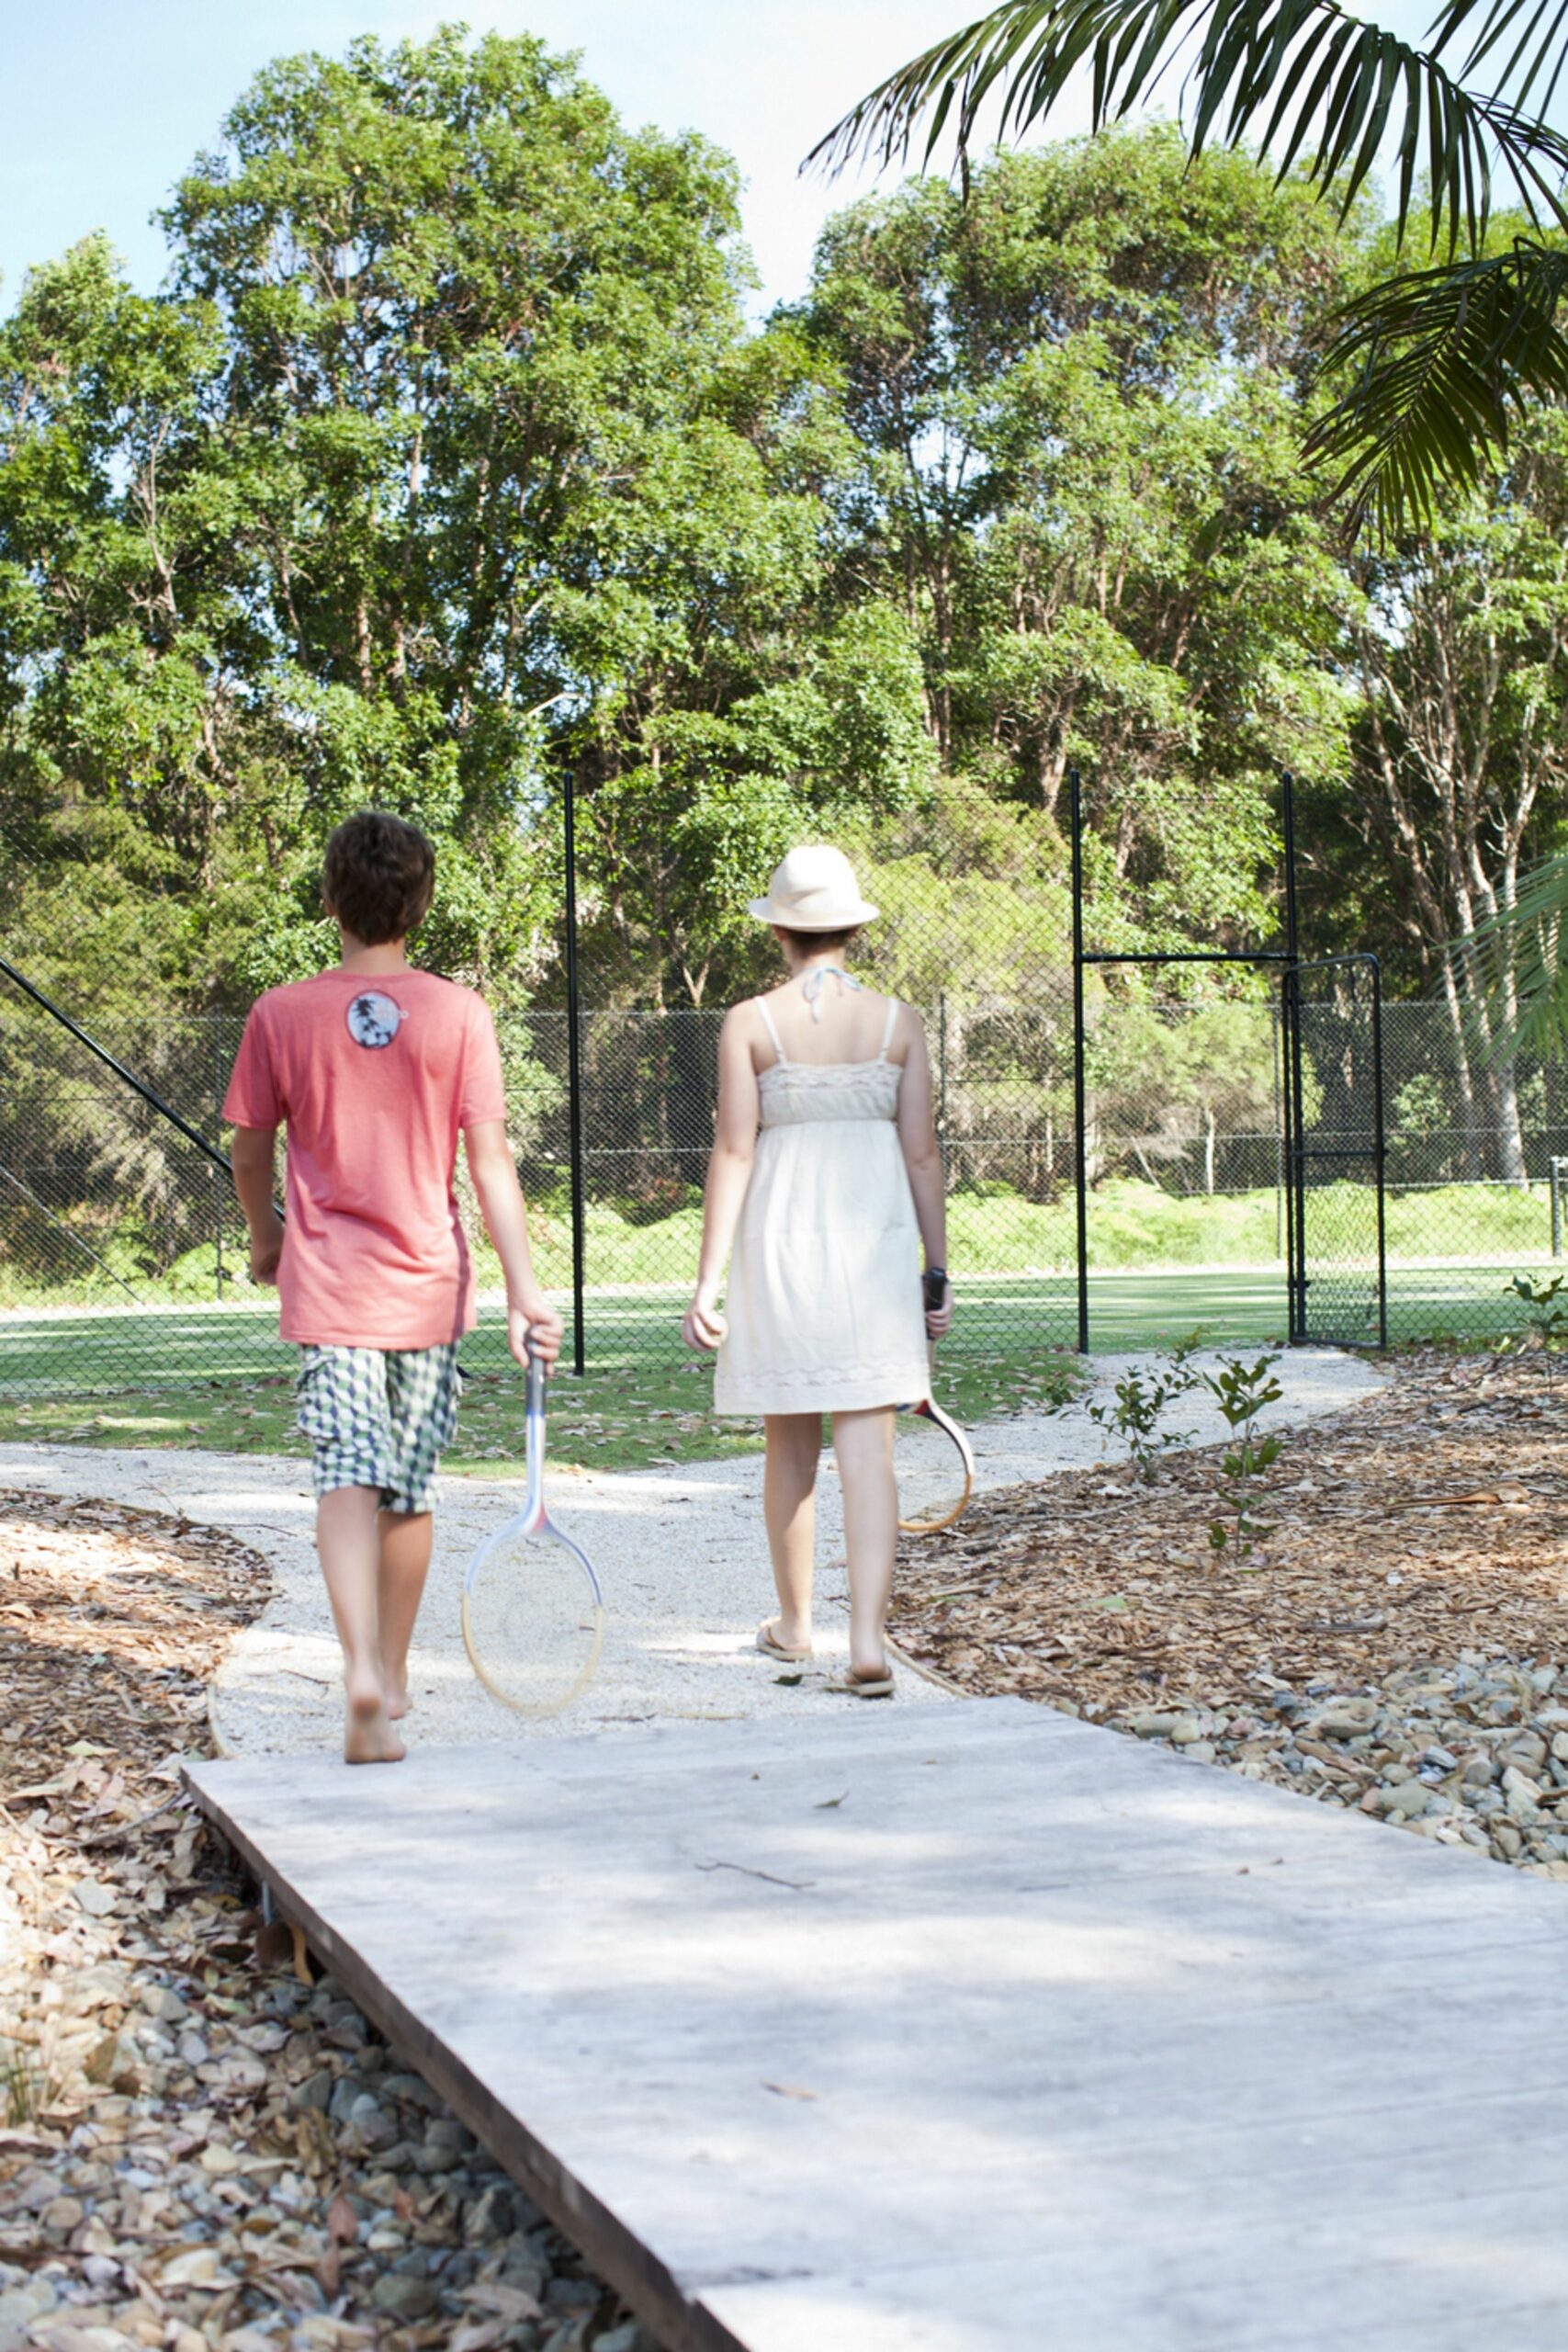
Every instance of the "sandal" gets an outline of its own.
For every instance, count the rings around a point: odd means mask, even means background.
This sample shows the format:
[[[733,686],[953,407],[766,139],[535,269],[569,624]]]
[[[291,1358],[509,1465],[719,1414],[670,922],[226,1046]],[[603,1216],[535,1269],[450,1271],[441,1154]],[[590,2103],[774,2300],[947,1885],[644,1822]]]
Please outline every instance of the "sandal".
[[[895,1694],[895,1682],[891,1669],[885,1669],[880,1672],[862,1672],[851,1667],[844,1679],[832,1684],[830,1688],[839,1693],[868,1700],[891,1699]]]
[[[809,1661],[812,1655],[811,1646],[800,1647],[784,1645],[774,1638],[773,1629],[778,1620],[766,1620],[758,1629],[755,1645],[759,1652],[785,1663],[797,1664]]]

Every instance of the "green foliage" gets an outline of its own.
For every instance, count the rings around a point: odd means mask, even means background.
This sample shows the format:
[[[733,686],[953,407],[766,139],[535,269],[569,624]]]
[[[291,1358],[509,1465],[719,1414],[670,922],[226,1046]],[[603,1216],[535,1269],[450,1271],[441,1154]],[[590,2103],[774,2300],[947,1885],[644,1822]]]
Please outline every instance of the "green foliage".
[[[1526,1308],[1526,1321],[1542,1352],[1548,1385],[1551,1385],[1552,1352],[1568,1329],[1568,1297],[1558,1303],[1568,1278],[1559,1273],[1545,1281],[1517,1273],[1506,1287],[1506,1295],[1517,1295]]]
[[[1567,225],[1568,140],[1542,119],[1563,66],[1562,11],[1539,8],[1520,33],[1517,0],[1449,0],[1428,51],[1348,14],[1337,0],[1003,0],[1003,5],[914,58],[873,91],[821,141],[815,155],[838,164],[858,150],[888,159],[906,151],[919,119],[928,118],[927,161],[950,126],[967,177],[970,143],[987,104],[998,103],[1004,132],[1043,121],[1092,61],[1092,123],[1100,130],[1145,101],[1181,56],[1187,139],[1195,160],[1216,140],[1233,147],[1257,138],[1285,177],[1295,165],[1345,218],[1382,149],[1396,146],[1398,240],[1416,213],[1425,212],[1431,250],[1446,246],[1446,263],[1346,307],[1329,364],[1348,385],[1308,446],[1346,466],[1337,488],[1357,503],[1371,502],[1387,528],[1430,520],[1443,492],[1474,486],[1483,464],[1504,447],[1511,408],[1560,395],[1568,378],[1568,345],[1553,322],[1562,286],[1562,257],[1532,239],[1505,262],[1482,260],[1496,170],[1510,180],[1531,224]],[[1491,61],[1484,87],[1456,82],[1439,53],[1479,17],[1464,73]]]
[[[1066,770],[1079,763],[1089,778],[1089,873],[1100,944],[1156,946],[1189,938],[1195,905],[1217,944],[1270,933],[1279,845],[1272,809],[1275,763],[1333,769],[1342,763],[1347,699],[1321,661],[1347,613],[1345,578],[1309,511],[1296,449],[1303,348],[1351,252],[1300,189],[1276,189],[1237,156],[1189,164],[1173,133],[1157,130],[999,159],[975,173],[967,198],[930,181],[850,206],[823,233],[812,293],[781,325],[811,340],[852,434],[851,469],[826,492],[860,578],[906,614],[921,647],[928,721],[946,771],[1021,811],[1046,874],[1064,876]]]
[[[1088,1407],[1089,1415],[1104,1432],[1122,1439],[1138,1478],[1152,1484],[1164,1451],[1190,1442],[1192,1433],[1160,1427],[1167,1408],[1191,1392],[1201,1377],[1190,1360],[1201,1337],[1197,1332],[1189,1342],[1147,1367],[1134,1366],[1113,1385],[1111,1404],[1097,1401]]]
[[[1271,1353],[1248,1363],[1243,1359],[1227,1359],[1215,1373],[1201,1373],[1199,1378],[1213,1396],[1231,1435],[1231,1445],[1222,1459],[1218,1498],[1223,1512],[1209,1523],[1209,1544],[1216,1555],[1228,1550],[1246,1562],[1258,1544],[1274,1532],[1273,1524],[1258,1518],[1263,1478],[1282,1453],[1282,1441],[1272,1434],[1259,1435],[1256,1424],[1259,1412],[1280,1399],[1284,1392],[1271,1374],[1280,1356]]]

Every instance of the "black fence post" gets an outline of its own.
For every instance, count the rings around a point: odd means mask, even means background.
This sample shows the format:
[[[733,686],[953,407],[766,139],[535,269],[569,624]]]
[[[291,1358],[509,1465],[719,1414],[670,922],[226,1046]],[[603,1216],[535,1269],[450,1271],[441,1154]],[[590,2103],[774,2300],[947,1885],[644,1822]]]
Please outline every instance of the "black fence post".
[[[1382,1012],[1381,962],[1374,954],[1367,957],[1371,976],[1373,1101],[1378,1275],[1379,1347],[1386,1351],[1389,1343],[1386,1222],[1386,1146],[1382,1052]]]
[[[1305,1338],[1305,1221],[1302,1116],[1303,1106],[1300,1057],[1299,922],[1292,772],[1285,769],[1280,775],[1285,912],[1285,960],[1280,987],[1280,1057],[1282,1082],[1281,1154],[1284,1169],[1285,1245],[1288,1340],[1294,1343]]]
[[[1082,828],[1081,781],[1078,769],[1069,770],[1071,839],[1075,1136],[1074,1158],[1076,1202],[1077,1352],[1088,1353],[1089,1343],[1088,1263],[1086,1108],[1087,1104],[1084,969]]]
[[[569,1083],[570,1174],[571,1210],[573,1323],[573,1372],[580,1376],[585,1373],[584,1295],[585,1224],[575,853],[575,780],[569,768],[566,781],[564,816],[565,893]]]

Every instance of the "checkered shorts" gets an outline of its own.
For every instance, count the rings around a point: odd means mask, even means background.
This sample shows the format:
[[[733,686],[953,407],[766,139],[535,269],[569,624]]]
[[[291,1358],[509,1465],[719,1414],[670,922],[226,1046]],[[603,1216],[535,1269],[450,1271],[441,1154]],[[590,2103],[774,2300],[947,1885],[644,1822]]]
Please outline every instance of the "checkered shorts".
[[[434,1474],[441,1456],[456,1434],[459,1382],[457,1342],[402,1351],[333,1345],[304,1346],[298,1382],[299,1426],[312,1443],[315,1495],[350,1487],[378,1488],[383,1508],[403,1514],[424,1513],[433,1508]]]

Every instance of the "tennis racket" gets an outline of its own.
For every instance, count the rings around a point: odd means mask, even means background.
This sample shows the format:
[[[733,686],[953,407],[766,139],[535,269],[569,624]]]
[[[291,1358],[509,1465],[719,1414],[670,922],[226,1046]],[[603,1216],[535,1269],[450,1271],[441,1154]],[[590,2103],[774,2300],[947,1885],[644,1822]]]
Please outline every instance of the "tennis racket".
[[[966,1507],[974,1486],[974,1457],[966,1433],[928,1393],[924,1399],[898,1409],[895,1424],[894,1460],[900,1530],[910,1534],[931,1534],[953,1526]],[[927,1278],[926,1306],[940,1308],[945,1286],[944,1278]],[[934,1376],[935,1345],[928,1347],[928,1358]]]
[[[596,1668],[603,1634],[603,1600],[596,1574],[582,1549],[550,1521],[544,1499],[545,1431],[545,1374],[541,1363],[530,1352],[526,1382],[526,1496],[523,1509],[477,1547],[466,1572],[462,1605],[462,1634],[473,1669],[490,1693],[520,1716],[547,1717],[560,1713],[584,1691]]]

